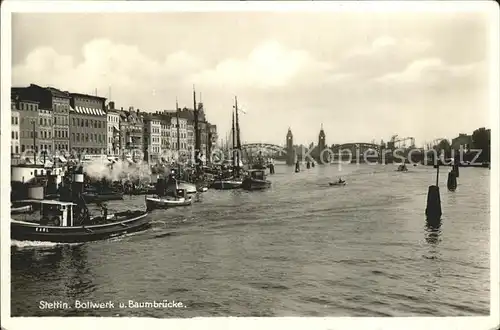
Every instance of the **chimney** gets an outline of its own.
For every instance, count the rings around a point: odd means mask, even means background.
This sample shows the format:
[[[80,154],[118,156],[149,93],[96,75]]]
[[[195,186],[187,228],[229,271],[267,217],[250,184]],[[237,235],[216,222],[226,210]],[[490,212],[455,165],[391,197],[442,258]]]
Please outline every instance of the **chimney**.
[[[123,107],[121,107],[121,111],[123,111]]]
[[[110,110],[114,110],[115,109],[115,105],[114,101],[110,101],[108,104],[108,106]]]
[[[138,116],[140,112],[140,109],[137,109],[136,112]]]
[[[134,111],[134,107],[132,106],[129,107],[129,112],[133,112]]]

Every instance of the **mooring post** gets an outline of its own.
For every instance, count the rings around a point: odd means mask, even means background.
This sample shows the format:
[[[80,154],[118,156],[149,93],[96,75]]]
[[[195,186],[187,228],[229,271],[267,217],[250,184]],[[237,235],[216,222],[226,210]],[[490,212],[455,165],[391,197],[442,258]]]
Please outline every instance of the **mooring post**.
[[[440,195],[439,186],[439,164],[437,164],[436,185],[429,186],[428,190],[427,203],[426,212],[427,220],[434,222],[439,221],[442,215]]]

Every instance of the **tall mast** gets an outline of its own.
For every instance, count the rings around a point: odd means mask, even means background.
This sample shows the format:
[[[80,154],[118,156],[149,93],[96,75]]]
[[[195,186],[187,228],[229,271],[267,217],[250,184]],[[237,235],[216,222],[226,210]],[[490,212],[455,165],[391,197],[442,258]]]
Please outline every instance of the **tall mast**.
[[[198,111],[196,101],[196,94],[195,89],[193,84],[193,102],[194,108],[193,106],[194,118],[194,125],[195,145],[195,156],[196,172],[198,175],[200,171],[199,160],[200,144],[199,138],[198,123]]]
[[[180,135],[179,113],[179,109],[177,97],[176,98],[176,118],[177,122],[176,126],[177,130],[177,142],[178,162],[177,160],[178,166],[178,175],[180,175]]]
[[[236,165],[235,164],[235,151],[236,143],[235,124],[235,116],[234,111],[233,109],[232,118],[232,149],[231,147],[232,153],[232,161],[233,169]]]
[[[235,102],[236,122],[236,140],[237,146],[236,144],[237,154],[237,165],[238,175],[239,173],[241,147],[240,130],[239,126],[238,109],[237,97],[235,95]]]

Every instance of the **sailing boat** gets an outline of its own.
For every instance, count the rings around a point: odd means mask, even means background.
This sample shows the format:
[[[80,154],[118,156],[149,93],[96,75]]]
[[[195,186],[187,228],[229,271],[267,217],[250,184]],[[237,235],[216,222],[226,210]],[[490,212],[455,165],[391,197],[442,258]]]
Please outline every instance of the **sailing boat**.
[[[241,147],[239,132],[238,116],[237,101],[234,107],[236,111],[233,110],[232,117],[232,140],[233,144],[232,167],[232,177],[226,178],[219,174],[219,177],[212,183],[211,187],[214,189],[225,190],[241,188],[243,181],[240,177],[240,160],[239,158]],[[236,127],[235,124],[235,111],[236,113]]]

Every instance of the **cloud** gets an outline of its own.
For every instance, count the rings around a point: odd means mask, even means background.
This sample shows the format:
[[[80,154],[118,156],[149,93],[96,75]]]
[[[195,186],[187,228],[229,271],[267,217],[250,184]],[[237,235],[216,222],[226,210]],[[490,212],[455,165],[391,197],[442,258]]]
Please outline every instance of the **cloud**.
[[[94,39],[81,47],[81,60],[49,47],[42,47],[32,50],[22,63],[13,67],[13,85],[20,86],[32,83],[78,92],[93,94],[98,88],[98,94],[107,98],[110,85],[117,106],[127,108],[131,105],[142,110],[150,111],[173,108],[177,96],[180,106],[192,106],[191,88],[194,83],[197,90],[202,92],[209,120],[218,125],[221,138],[230,127],[233,98],[236,94],[241,105],[248,113],[241,118],[242,137],[249,142],[265,142],[282,143],[288,127],[292,125],[295,137],[299,142],[316,141],[320,124],[324,122],[328,143],[385,137],[388,127],[396,129],[398,134],[433,134],[425,119],[433,109],[440,108],[444,119],[452,110],[470,107],[482,108],[481,95],[475,91],[485,78],[485,63],[457,63],[435,53],[431,43],[419,39],[399,38],[388,35],[382,35],[332,56],[296,48],[271,40],[257,44],[245,53],[224,55],[220,54],[213,60],[182,48],[155,57],[138,46],[114,42],[107,39]],[[461,119],[454,115],[461,124],[452,129],[461,129],[471,122],[465,109]],[[393,115],[394,111],[411,120],[403,125]],[[368,123],[373,123],[369,130],[363,129]],[[439,133],[442,128],[434,128]]]
[[[346,52],[337,63],[336,67],[339,72],[354,74],[362,77],[371,78],[391,72],[399,71],[403,68],[410,62],[416,59],[425,56],[431,47],[431,43],[421,40],[401,38],[400,40],[390,36],[382,36],[365,45],[359,46],[350,51]]]
[[[449,84],[454,81],[456,87],[458,82],[465,79],[472,83],[471,79],[476,78],[479,76],[484,77],[484,75],[477,75],[482,72],[483,63],[476,63],[461,65],[449,65],[439,58],[426,58],[413,61],[402,71],[394,73],[390,73],[374,79],[374,81],[389,84],[418,84],[426,86],[432,86]]]
[[[282,87],[294,82],[295,79],[302,78],[307,74],[311,75],[322,73],[329,68],[329,65],[316,60],[307,52],[302,50],[291,50],[285,48],[275,41],[268,41],[257,46],[246,58],[238,59],[233,58],[220,61],[214,68],[203,71],[194,75],[193,80],[201,83],[216,84],[227,86],[249,87],[262,88]]]

